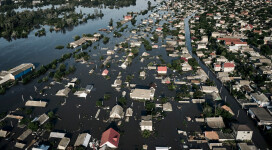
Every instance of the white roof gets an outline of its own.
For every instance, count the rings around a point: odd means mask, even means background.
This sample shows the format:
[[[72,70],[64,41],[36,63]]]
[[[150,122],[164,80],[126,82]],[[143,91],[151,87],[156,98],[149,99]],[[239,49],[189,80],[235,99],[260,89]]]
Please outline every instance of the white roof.
[[[26,106],[39,107],[46,107],[47,103],[48,102],[40,101],[34,101],[30,100],[26,102],[25,105]]]
[[[130,94],[131,98],[144,99],[150,99],[152,94],[152,90],[150,89],[132,89]]]
[[[66,133],[55,132],[51,132],[49,138],[64,138],[64,137]]]
[[[68,95],[71,90],[70,88],[64,88],[66,89],[59,90],[56,94],[56,96],[68,96]]]
[[[77,138],[76,142],[75,142],[74,146],[80,146],[81,145],[87,147],[90,139],[91,137],[91,135],[87,133],[82,133],[84,134],[80,134]]]

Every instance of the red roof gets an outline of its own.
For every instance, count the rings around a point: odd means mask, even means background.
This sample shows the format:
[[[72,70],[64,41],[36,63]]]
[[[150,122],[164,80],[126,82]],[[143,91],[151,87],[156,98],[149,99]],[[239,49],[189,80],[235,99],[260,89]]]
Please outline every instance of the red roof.
[[[216,64],[215,67],[221,67],[221,65],[220,64]]]
[[[102,75],[107,75],[109,71],[106,69],[102,72]]]
[[[211,55],[217,55],[213,52],[211,53],[209,54]]]
[[[234,63],[224,63],[224,68],[231,68],[235,67]]]
[[[184,57],[179,58],[183,60],[186,62],[188,62],[188,59]]]
[[[100,146],[102,146],[107,142],[111,143],[113,145],[117,148],[118,146],[120,135],[118,132],[111,128],[109,128],[109,129],[105,131],[102,135],[101,139],[101,143]]]
[[[247,42],[243,42],[237,41],[238,42],[233,42],[233,44],[247,44]]]
[[[155,29],[158,31],[161,31],[163,29],[159,27],[160,28]]]
[[[254,25],[249,24],[248,23],[245,27],[245,28],[250,27],[252,30],[253,26]]]
[[[128,20],[132,19],[132,16],[126,16],[124,17],[127,21]]]
[[[159,73],[159,71],[163,71],[167,72],[167,67],[165,66],[161,66],[157,68]]]

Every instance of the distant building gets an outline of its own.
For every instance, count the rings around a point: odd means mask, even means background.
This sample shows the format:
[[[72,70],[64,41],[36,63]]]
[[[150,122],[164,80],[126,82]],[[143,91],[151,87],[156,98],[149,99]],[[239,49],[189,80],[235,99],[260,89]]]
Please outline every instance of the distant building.
[[[217,71],[221,71],[221,65],[219,64],[214,64],[214,71],[219,72]]]
[[[63,137],[60,142],[58,146],[58,149],[63,150],[65,150],[70,142],[70,138],[64,137]]]
[[[109,72],[106,68],[102,73],[102,76],[107,76]]]
[[[15,80],[23,77],[23,76],[27,74],[35,69],[35,66],[33,64],[29,63],[25,63],[23,64],[22,64],[18,66],[7,71],[4,71],[0,72],[0,85],[1,85],[11,80]]]
[[[247,140],[251,140],[252,138],[253,132],[254,131],[250,129],[247,125],[243,124],[233,124],[232,126],[236,140],[240,140],[242,141]]]
[[[119,141],[120,137],[120,134],[118,132],[111,128],[110,128],[107,130],[102,134],[100,147],[106,146],[112,148],[118,148]]]
[[[153,130],[152,121],[152,116],[150,115],[146,115],[148,116],[142,116],[140,124],[141,130],[142,131],[146,130],[151,131]]]
[[[124,117],[124,113],[123,108],[119,105],[115,105],[112,109],[110,113],[110,118],[115,119],[122,119]]]
[[[83,134],[79,134],[79,136],[77,138],[76,142],[75,142],[74,146],[83,146],[87,147],[89,143],[91,136],[90,134],[86,133],[81,133]]]
[[[26,102],[25,105],[25,106],[32,107],[46,107],[47,103],[48,102],[42,101],[34,101],[30,100]]]
[[[227,62],[223,64],[223,71],[226,72],[230,72],[234,71],[235,67],[234,63],[228,62]]]
[[[270,102],[268,98],[262,93],[253,93],[252,92],[251,97],[260,107],[266,107],[270,105]]]
[[[218,87],[212,86],[202,86],[201,88],[203,93],[211,93],[216,92],[214,93],[219,93],[218,89],[216,88]]]
[[[56,96],[59,96],[68,97],[68,95],[71,90],[70,88],[64,88],[66,89],[59,90],[56,94]]]
[[[222,117],[207,117],[205,120],[207,124],[210,128],[224,128],[225,126],[224,122]]]
[[[141,89],[135,88],[137,89],[132,89],[130,95],[131,98],[137,100],[153,100],[155,92],[155,89],[154,88],[146,89]]]
[[[132,20],[132,16],[128,15],[124,17],[124,21],[125,20],[127,21]]]
[[[256,108],[253,107],[249,108],[248,112],[252,118],[256,119],[257,123],[257,125],[272,125],[272,117],[269,112],[264,109],[265,108],[258,107]]]
[[[167,67],[165,66],[159,66],[157,69],[158,74],[167,74]]]
[[[254,145],[249,145],[246,143],[239,143],[237,144],[239,149],[240,150],[258,150],[258,148]]]
[[[163,111],[173,111],[172,108],[172,106],[170,102],[166,102],[168,103],[163,104]]]

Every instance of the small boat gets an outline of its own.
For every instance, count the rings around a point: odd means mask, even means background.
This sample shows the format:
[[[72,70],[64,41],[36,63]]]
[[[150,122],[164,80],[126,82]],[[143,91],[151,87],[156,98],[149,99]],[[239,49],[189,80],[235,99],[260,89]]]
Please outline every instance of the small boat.
[[[122,97],[125,97],[126,95],[126,91],[123,91],[122,93]]]
[[[94,69],[91,69],[89,72],[89,74],[92,74],[94,71]]]

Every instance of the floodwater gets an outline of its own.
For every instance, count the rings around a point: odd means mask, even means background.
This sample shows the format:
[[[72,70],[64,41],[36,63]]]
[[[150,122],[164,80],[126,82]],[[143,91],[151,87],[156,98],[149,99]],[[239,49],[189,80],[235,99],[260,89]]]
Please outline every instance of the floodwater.
[[[3,38],[0,39],[0,69],[5,70],[21,64],[21,63],[25,63],[30,62],[36,64],[34,65],[46,64],[57,58],[59,58],[62,54],[67,53],[66,49],[59,51],[54,48],[58,45],[62,45],[66,46],[70,42],[74,41],[73,37],[77,35],[83,36],[81,34],[92,33],[97,32],[101,28],[106,28],[111,18],[116,22],[122,19],[124,15],[131,11],[136,12],[147,9],[147,0],[137,0],[136,5],[134,6],[126,7],[118,9],[114,9],[104,8],[100,9],[96,8],[91,8],[77,7],[76,10],[78,13],[81,9],[83,13],[88,13],[93,14],[95,9],[98,9],[98,13],[101,9],[105,16],[102,19],[88,20],[88,22],[77,26],[72,29],[68,29],[64,32],[55,32],[49,33],[49,26],[45,26],[46,31],[46,36],[38,37],[34,36],[37,29],[31,32],[28,36],[28,38],[17,39],[10,42]],[[153,3],[155,1],[150,1]]]
[[[67,133],[66,136],[71,138],[70,145],[73,145],[79,133],[87,132],[91,134],[93,138],[100,139],[103,131],[110,127],[117,129],[121,134],[119,148],[124,150],[141,148],[143,144],[147,144],[151,150],[158,146],[168,146],[174,149],[180,149],[182,144],[180,141],[183,137],[177,133],[177,129],[189,131],[201,131],[199,123],[189,122],[186,127],[183,123],[187,116],[192,117],[199,116],[201,112],[201,108],[199,104],[180,104],[171,100],[173,112],[168,112],[166,118],[160,121],[154,120],[154,133],[150,138],[146,139],[142,138],[139,125],[140,119],[144,109],[144,103],[131,100],[129,97],[130,88],[122,88],[120,92],[111,87],[119,72],[122,72],[122,81],[124,82],[127,75],[135,75],[134,79],[132,79],[130,83],[147,86],[152,82],[158,83],[155,95],[157,97],[163,96],[170,97],[174,97],[176,92],[168,90],[167,85],[162,84],[160,80],[155,79],[156,74],[156,70],[147,70],[146,67],[149,62],[155,62],[159,64],[160,60],[152,58],[147,59],[141,64],[140,57],[145,50],[142,44],[140,48],[139,55],[134,58],[132,64],[125,70],[117,66],[122,65],[119,61],[125,54],[124,52],[118,53],[118,58],[113,57],[111,65],[109,69],[110,80],[106,80],[101,74],[103,69],[98,68],[101,64],[99,59],[100,55],[106,55],[106,50],[100,50],[100,48],[106,48],[113,49],[115,44],[123,41],[130,36],[130,30],[134,27],[128,23],[128,27],[121,38],[114,38],[112,33],[102,33],[106,36],[111,37],[110,42],[105,45],[101,41],[92,45],[100,46],[97,50],[91,49],[91,52],[85,51],[89,53],[91,57],[89,61],[94,63],[89,66],[85,64],[77,63],[72,58],[64,63],[68,65],[73,65],[77,68],[76,72],[68,76],[69,79],[76,77],[81,81],[79,87],[85,88],[89,83],[95,85],[93,90],[86,98],[79,98],[71,94],[66,98],[56,97],[55,93],[59,90],[64,88],[68,81],[62,81],[62,83],[54,85],[51,89],[45,91],[45,96],[41,95],[34,91],[34,85],[39,91],[49,84],[49,82],[43,83],[37,83],[38,78],[26,85],[18,85],[13,87],[4,95],[0,97],[1,101],[0,110],[3,111],[13,110],[24,105],[25,101],[22,100],[22,95],[26,101],[30,96],[38,100],[44,100],[48,102],[47,108],[35,108],[31,117],[37,116],[50,111],[54,111],[61,120],[57,120],[55,124],[54,131],[59,131]],[[69,42],[74,40],[71,38],[75,35],[81,35],[84,33],[95,33],[98,29],[107,27],[110,18],[117,20],[123,18],[127,11],[138,11],[145,10],[147,1],[139,0],[135,6],[118,10],[102,10],[105,15],[102,20],[89,21],[87,24],[75,27],[73,31],[69,31],[65,33],[48,33],[46,37],[35,38],[32,33],[28,39],[20,39],[12,42],[8,42],[3,39],[1,41],[6,48],[12,48],[9,50],[3,49],[3,53],[0,57],[10,63],[1,64],[1,67],[6,68],[12,67],[13,65],[25,62],[31,62],[37,64],[45,64],[60,56],[64,53],[74,51],[65,49],[60,51],[53,49],[57,45],[65,45]],[[117,122],[103,122],[109,119],[109,110],[101,109],[98,121],[94,117],[98,109],[95,105],[97,100],[101,99],[105,93],[111,94],[110,100],[104,101],[104,106],[109,106],[111,109],[116,103],[116,99],[121,96],[122,91],[127,91],[127,105],[124,110],[133,104],[133,115],[128,123],[122,120],[122,125],[117,127]],[[15,144],[15,140],[24,130],[12,127],[12,131],[16,133],[9,141],[0,141],[0,149],[7,149]],[[148,52],[152,56],[156,56],[160,55],[169,64],[173,58],[168,57],[164,48],[159,48]],[[141,80],[139,77],[140,70],[145,70],[147,75],[146,80]],[[169,70],[169,74],[173,74],[178,78],[182,78],[191,73],[180,75]],[[151,12],[146,15],[137,17],[137,25],[141,23],[141,19],[146,18]],[[98,67],[92,75],[88,74],[89,70],[97,65]],[[26,139],[26,144],[32,141],[33,135]],[[59,140],[49,139],[52,141],[58,144]],[[164,43],[159,39],[159,47]],[[5,58],[10,52],[11,58]],[[48,133],[41,138],[48,138]],[[161,26],[165,21],[160,22]],[[66,105],[61,105],[65,101]],[[81,11],[87,11],[87,8]],[[13,124],[17,122],[12,120]],[[16,63],[11,60],[16,60]]]
[[[109,69],[110,80],[106,80],[101,74],[103,69],[98,68],[101,64],[99,57],[106,54],[106,50],[101,50],[100,48],[114,49],[114,45],[123,41],[130,36],[130,30],[134,28],[129,22],[128,27],[121,38],[114,38],[112,33],[103,33],[105,36],[110,37],[110,42],[105,45],[101,41],[96,43],[91,47],[100,45],[97,50],[89,48],[85,50],[91,57],[89,61],[94,63],[89,66],[88,65],[74,62],[73,58],[64,62],[67,65],[73,65],[77,68],[76,72],[66,77],[71,80],[74,76],[80,79],[79,87],[85,88],[89,84],[94,84],[94,89],[86,98],[79,98],[70,93],[68,98],[56,97],[55,93],[59,90],[64,88],[68,81],[62,81],[61,84],[55,84],[52,88],[45,91],[45,96],[41,95],[34,91],[34,85],[39,91],[51,82],[37,83],[38,78],[26,85],[17,85],[8,90],[5,95],[0,96],[1,103],[0,110],[5,111],[13,110],[24,105],[25,101],[22,100],[22,95],[26,101],[30,96],[38,100],[44,100],[48,102],[47,108],[35,108],[31,117],[37,116],[53,110],[60,119],[56,121],[54,131],[59,131],[67,133],[67,137],[72,138],[69,145],[73,145],[79,133],[89,132],[94,139],[100,139],[103,131],[110,127],[117,129],[121,134],[119,149],[127,150],[134,149],[141,149],[143,144],[147,144],[149,149],[153,149],[157,146],[168,146],[174,149],[181,149],[182,143],[180,142],[183,137],[177,133],[177,129],[188,131],[201,131],[201,123],[189,122],[184,126],[184,120],[188,117],[192,118],[199,116],[202,110],[199,104],[180,104],[174,101],[171,101],[173,112],[167,112],[165,118],[160,121],[153,119],[154,135],[147,139],[142,138],[139,125],[140,119],[144,109],[144,103],[131,100],[129,97],[130,88],[122,88],[120,92],[111,87],[119,72],[122,72],[122,81],[124,82],[127,75],[136,75],[130,83],[147,86],[152,82],[157,82],[156,97],[162,96],[171,97],[175,97],[175,92],[168,90],[167,85],[162,84],[160,80],[155,79],[156,71],[145,69],[149,62],[155,62],[160,63],[160,60],[151,58],[146,60],[141,64],[140,57],[145,50],[142,44],[138,55],[134,58],[132,64],[125,70],[117,66],[122,64],[118,61],[126,54],[123,52],[119,53],[116,59],[113,55],[111,66]],[[45,37],[34,37],[34,30],[27,39],[20,39],[9,42],[4,39],[0,39],[1,52],[0,57],[1,62],[0,69],[7,69],[23,63],[30,62],[38,66],[42,64],[46,64],[59,57],[63,54],[72,52],[74,50],[56,50],[55,45],[65,45],[73,40],[73,36],[97,32],[101,28],[106,28],[111,17],[115,22],[123,18],[126,13],[131,11],[138,12],[147,8],[147,0],[138,0],[137,5],[118,9],[102,9],[104,16],[102,19],[90,20],[85,24],[77,26],[73,30],[62,33],[48,32]],[[111,94],[111,98],[104,102],[104,106],[109,106],[111,109],[116,103],[116,99],[121,96],[122,91],[126,91],[127,105],[124,110],[133,104],[133,115],[128,123],[122,120],[122,126],[116,126],[117,122],[103,122],[108,120],[110,110],[105,110],[102,108],[97,121],[94,117],[98,109],[95,102],[104,96],[105,92]],[[9,149],[15,145],[15,139],[26,129],[21,129],[10,127],[16,134],[12,136],[10,142],[1,138],[0,145],[0,149]],[[172,58],[168,57],[164,48],[158,48],[151,51],[146,51],[152,56],[162,55],[162,57],[168,64]],[[147,75],[145,80],[138,79],[140,70],[145,70]],[[81,9],[83,13],[93,12],[95,8],[82,8],[80,7],[76,10]],[[137,25],[141,23],[141,19],[146,18],[150,13],[146,15],[137,17]],[[178,78],[182,78],[188,74],[180,75],[171,71],[167,74],[173,74]],[[91,76],[88,74],[89,70],[96,66],[98,67]],[[60,139],[50,139],[49,141],[59,144]],[[33,136],[31,136],[24,141],[29,144]],[[206,149],[205,145],[198,144],[200,148]],[[48,139],[48,133],[41,137]],[[190,35],[186,34],[186,39],[190,39]],[[160,47],[165,42],[159,42]],[[189,30],[188,23],[185,27]],[[65,101],[66,105],[60,105]],[[16,121],[12,120],[15,126]],[[46,27],[47,32],[50,27]],[[165,23],[161,20],[160,24]]]

